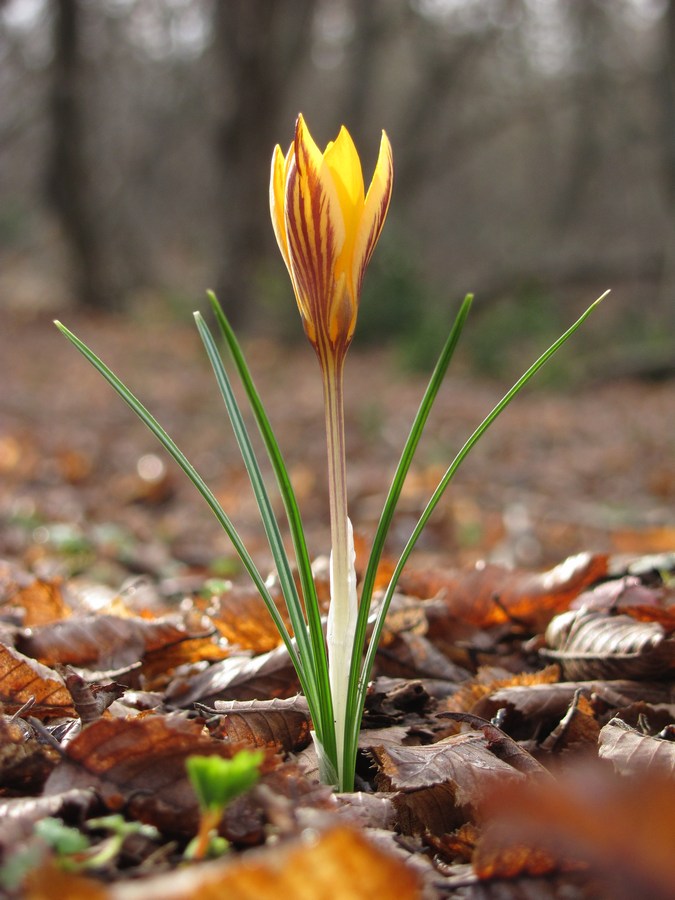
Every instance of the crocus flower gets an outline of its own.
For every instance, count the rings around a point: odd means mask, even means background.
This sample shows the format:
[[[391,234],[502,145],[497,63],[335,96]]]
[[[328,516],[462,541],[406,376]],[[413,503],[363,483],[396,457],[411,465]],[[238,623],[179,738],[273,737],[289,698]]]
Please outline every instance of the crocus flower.
[[[316,146],[301,114],[297,119],[294,139],[285,158],[279,145],[274,150],[270,188],[271,215],[276,238],[290,275],[305,330],[323,365],[331,358],[343,358],[354,334],[360,294],[364,273],[380,234],[390,201],[393,179],[392,152],[387,136],[383,131],[379,154],[371,184],[365,194],[360,158],[348,131],[342,127],[335,141],[330,142],[323,153]]]
[[[380,234],[389,205],[393,181],[392,149],[383,131],[373,179],[365,192],[360,159],[348,131],[342,127],[336,139],[321,153],[300,114],[297,120],[294,141],[285,157],[278,145],[273,154],[270,189],[271,217],[277,241],[287,267],[307,337],[315,348],[322,372],[327,439],[331,534],[331,597],[327,627],[328,668],[337,748],[337,771],[331,771],[315,737],[323,781],[343,784],[345,778],[344,757],[348,683],[358,612],[352,529],[347,510],[343,399],[343,363],[354,333],[363,276]]]

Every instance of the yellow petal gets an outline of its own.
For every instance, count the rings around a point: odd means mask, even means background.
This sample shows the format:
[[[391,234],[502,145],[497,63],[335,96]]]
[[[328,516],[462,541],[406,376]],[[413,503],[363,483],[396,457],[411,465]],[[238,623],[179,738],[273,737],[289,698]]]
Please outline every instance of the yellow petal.
[[[387,214],[393,186],[393,159],[391,146],[385,132],[383,130],[378,158],[373,177],[366,196],[363,214],[357,233],[354,247],[352,276],[355,295],[359,294],[364,273],[380,234]]]
[[[355,233],[362,212],[364,200],[364,185],[361,164],[356,148],[350,135],[346,128],[342,126],[337,139],[328,146],[324,154],[324,160],[330,171],[337,190],[344,219],[347,233]]]
[[[323,158],[300,115],[297,122],[293,156],[286,179],[285,204],[285,223],[292,278],[299,308],[308,334],[328,336],[331,329],[331,311],[336,288],[336,263],[345,242],[345,227],[337,190],[329,169],[323,162]]]
[[[269,195],[271,216],[273,227],[277,242],[289,272],[291,271],[287,239],[284,210],[285,202],[285,191],[286,175],[291,155],[293,151],[292,145],[285,159],[279,145],[277,145],[273,153],[271,171]]]

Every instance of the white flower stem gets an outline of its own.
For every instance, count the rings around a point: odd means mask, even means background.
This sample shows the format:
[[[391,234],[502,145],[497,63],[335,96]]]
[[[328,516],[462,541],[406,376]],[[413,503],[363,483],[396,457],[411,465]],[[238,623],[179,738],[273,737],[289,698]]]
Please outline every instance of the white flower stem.
[[[330,571],[331,593],[327,630],[329,677],[333,706],[336,736],[339,790],[350,789],[351,776],[344,772],[344,751],[346,724],[348,683],[353,642],[358,612],[356,588],[355,561],[352,527],[348,517],[346,479],[343,397],[343,371],[341,362],[333,361],[323,368],[324,397],[327,439],[329,488],[332,551]]]

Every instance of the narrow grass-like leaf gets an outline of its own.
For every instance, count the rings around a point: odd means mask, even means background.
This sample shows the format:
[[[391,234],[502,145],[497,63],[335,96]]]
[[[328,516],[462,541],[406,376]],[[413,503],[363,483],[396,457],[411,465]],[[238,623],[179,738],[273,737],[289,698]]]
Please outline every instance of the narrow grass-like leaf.
[[[563,335],[554,342],[526,371],[483,420],[463,445],[446,471],[426,506],[400,556],[378,611],[357,687],[357,694],[353,711],[354,733],[351,746],[353,749],[355,761],[356,745],[368,682],[371,674],[379,641],[388,609],[402,571],[419,537],[460,465],[488,428],[546,362],[550,359],[577,330],[609,293],[608,290],[592,304]],[[346,760],[345,765],[352,761]]]
[[[302,665],[292,639],[266,586],[265,582],[232,523],[215,496],[194,467],[173,440],[155,418],[103,361],[83,342],[60,322],[56,321],[56,326],[61,332],[106,380],[155,436],[191,481],[205,500],[228,537],[262,598],[287,649],[302,683],[306,680],[303,671]]]
[[[254,493],[262,521],[275,562],[282,591],[293,628],[307,684],[303,685],[313,718],[320,715],[319,696],[313,650],[309,637],[302,606],[283,541],[259,464],[229,378],[212,335],[200,313],[195,313],[195,321],[211,364],[232,425],[233,429]],[[320,729],[324,723],[315,722],[315,727]]]
[[[373,589],[378,567],[400,494],[429,415],[454,353],[473,301],[473,295],[467,294],[462,304],[440,354],[415,417],[390,486],[374,538],[361,590],[361,597],[352,655],[349,686],[348,707],[354,706],[359,681]],[[358,738],[358,730],[346,734],[347,746],[345,750],[346,758],[355,757],[357,747],[348,745]]]
[[[209,290],[208,295],[213,311],[246,393],[260,433],[266,448],[277,482],[286,513],[294,547],[309,629],[320,692],[321,717],[324,724],[323,744],[328,756],[334,760],[336,751],[334,734],[332,701],[328,676],[327,656],[320,611],[304,530],[296,497],[280,448],[236,336],[215,294]]]

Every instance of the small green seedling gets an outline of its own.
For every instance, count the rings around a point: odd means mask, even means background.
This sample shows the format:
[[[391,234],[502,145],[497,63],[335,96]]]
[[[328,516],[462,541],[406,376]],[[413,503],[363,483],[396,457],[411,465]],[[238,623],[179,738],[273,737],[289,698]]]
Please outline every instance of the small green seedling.
[[[251,789],[260,778],[260,766],[264,758],[264,753],[260,750],[254,751],[242,750],[229,759],[214,755],[210,756],[190,756],[186,761],[186,767],[189,779],[197,797],[200,809],[200,820],[198,833],[185,850],[185,858],[198,860],[210,856],[220,856],[227,848],[227,841],[217,835],[217,829],[225,809],[232,800]]]

